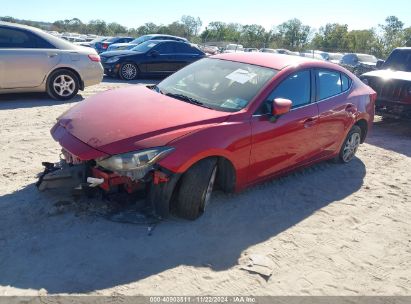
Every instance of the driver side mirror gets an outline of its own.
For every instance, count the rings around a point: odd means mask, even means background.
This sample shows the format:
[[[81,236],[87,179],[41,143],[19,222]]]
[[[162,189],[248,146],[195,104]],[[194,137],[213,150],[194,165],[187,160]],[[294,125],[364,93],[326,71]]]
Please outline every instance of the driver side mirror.
[[[272,103],[272,115],[275,116],[279,116],[285,114],[289,112],[292,106],[292,101],[288,99],[280,98],[275,98]]]
[[[379,69],[381,69],[383,65],[385,62],[384,60],[378,59],[376,64],[376,68]]]
[[[160,53],[158,51],[154,50],[150,52],[149,55],[149,56],[154,57],[156,57],[160,55]]]

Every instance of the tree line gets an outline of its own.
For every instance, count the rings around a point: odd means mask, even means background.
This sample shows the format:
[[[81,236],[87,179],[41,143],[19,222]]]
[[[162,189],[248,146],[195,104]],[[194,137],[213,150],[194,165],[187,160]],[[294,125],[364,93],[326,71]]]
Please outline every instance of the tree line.
[[[404,23],[395,16],[388,16],[383,23],[374,28],[361,30],[348,30],[348,24],[330,23],[316,30],[308,25],[304,25],[299,19],[291,19],[269,30],[257,24],[244,25],[237,23],[228,23],[217,21],[211,22],[201,31],[203,23],[200,18],[184,15],[181,19],[166,25],[149,22],[136,28],[128,28],[118,23],[107,23],[102,20],[92,20],[86,24],[77,18],[62,20],[58,20],[53,23],[49,23],[15,19],[11,17],[0,17],[1,21],[16,22],[39,27],[43,29],[61,32],[74,32],[82,34],[93,34],[105,36],[126,35],[137,37],[143,35],[157,33],[174,35],[184,37],[195,43],[212,43],[221,42],[242,44],[246,47],[260,48],[264,47],[277,48],[284,48],[294,51],[299,51],[309,49],[318,49],[330,52],[358,52],[372,54],[380,58],[385,58],[393,48],[403,46],[411,46],[411,27],[405,28]]]

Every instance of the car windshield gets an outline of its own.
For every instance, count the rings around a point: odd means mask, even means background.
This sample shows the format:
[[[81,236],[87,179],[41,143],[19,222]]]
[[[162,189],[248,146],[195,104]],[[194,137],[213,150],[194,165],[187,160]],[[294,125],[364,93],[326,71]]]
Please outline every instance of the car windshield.
[[[360,62],[366,62],[375,63],[377,62],[377,58],[374,56],[370,55],[358,54],[357,56]]]
[[[189,65],[159,83],[157,87],[159,92],[183,100],[217,110],[232,112],[238,111],[246,107],[249,103],[263,87],[266,83],[276,75],[278,71],[276,70],[259,66],[225,60],[206,58]]]
[[[386,62],[384,63],[383,68],[385,69],[389,69],[399,71],[411,72],[411,50],[394,50],[388,58]]]
[[[148,51],[159,43],[159,41],[154,41],[151,40],[144,42],[138,45],[131,49],[132,51],[141,52],[139,53],[144,53]]]

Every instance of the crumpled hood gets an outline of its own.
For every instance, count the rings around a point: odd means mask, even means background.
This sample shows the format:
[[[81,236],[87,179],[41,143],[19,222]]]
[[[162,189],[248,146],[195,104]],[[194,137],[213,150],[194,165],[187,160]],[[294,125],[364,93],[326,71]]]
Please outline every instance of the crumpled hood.
[[[378,70],[374,71],[368,72],[362,75],[363,76],[376,77],[386,79],[391,79],[402,80],[411,81],[411,72],[398,71],[388,70]]]
[[[190,104],[158,93],[142,85],[135,85],[123,89],[111,90],[93,96],[79,103],[61,116],[58,122],[63,127],[72,135],[84,143],[98,150],[111,155],[157,146],[162,146],[177,138],[199,129],[224,122],[229,117],[230,113],[217,111]]]

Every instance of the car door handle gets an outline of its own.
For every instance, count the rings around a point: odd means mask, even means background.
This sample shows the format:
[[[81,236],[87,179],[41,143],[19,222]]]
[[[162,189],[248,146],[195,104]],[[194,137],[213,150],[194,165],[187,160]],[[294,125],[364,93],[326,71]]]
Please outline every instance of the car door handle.
[[[317,117],[311,117],[307,119],[304,122],[304,127],[307,128],[311,127],[316,123],[317,119]]]
[[[56,53],[49,53],[47,54],[49,58],[52,58],[58,56],[58,54]]]

